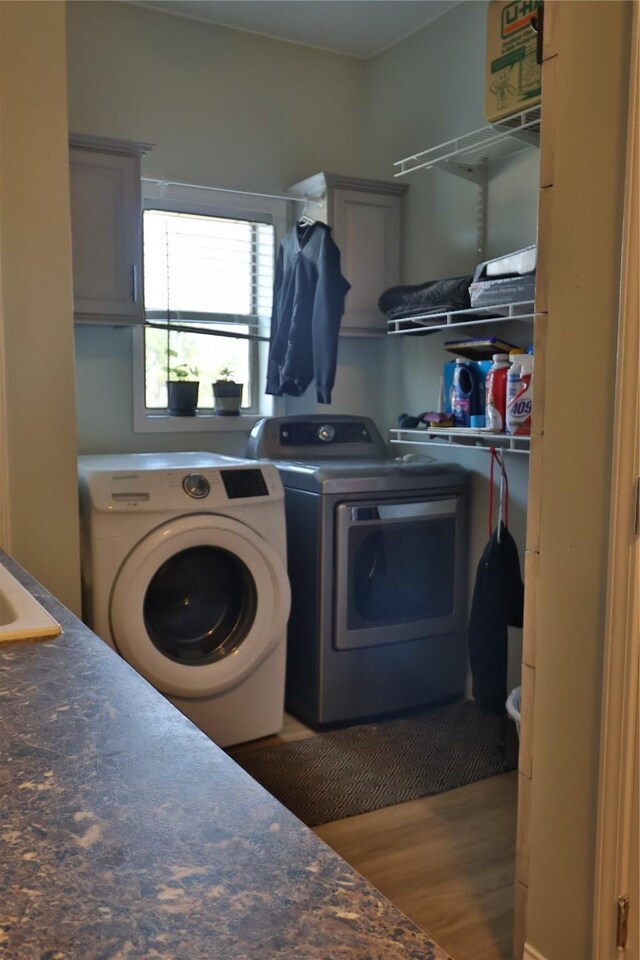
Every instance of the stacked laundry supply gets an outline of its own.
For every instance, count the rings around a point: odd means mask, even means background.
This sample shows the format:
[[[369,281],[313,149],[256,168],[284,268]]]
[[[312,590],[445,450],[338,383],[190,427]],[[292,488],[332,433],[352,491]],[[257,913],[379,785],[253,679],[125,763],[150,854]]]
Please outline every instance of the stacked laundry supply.
[[[475,271],[469,292],[471,307],[482,307],[531,301],[535,298],[535,280],[537,253],[536,244],[509,254],[479,263]]]
[[[442,325],[442,315],[463,311],[468,311],[454,320],[462,322],[474,319],[473,311],[478,308],[477,318],[487,319],[508,314],[508,305],[516,303],[526,303],[534,300],[537,247],[533,245],[477,264],[473,275],[428,281],[422,284],[394,286],[383,292],[378,300],[378,308],[391,320],[416,320],[415,326]],[[499,309],[507,304],[507,310]],[[428,319],[433,314],[433,320]]]

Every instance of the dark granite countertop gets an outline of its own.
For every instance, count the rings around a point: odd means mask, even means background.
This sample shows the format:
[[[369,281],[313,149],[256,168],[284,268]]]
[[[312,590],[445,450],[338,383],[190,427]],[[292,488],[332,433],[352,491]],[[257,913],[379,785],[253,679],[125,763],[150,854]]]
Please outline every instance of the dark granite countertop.
[[[0,645],[0,790],[2,818],[0,829],[0,957],[10,960],[326,960],[444,960],[447,955],[313,833],[284,808],[1,550],[0,562],[21,581],[64,628],[56,639]]]

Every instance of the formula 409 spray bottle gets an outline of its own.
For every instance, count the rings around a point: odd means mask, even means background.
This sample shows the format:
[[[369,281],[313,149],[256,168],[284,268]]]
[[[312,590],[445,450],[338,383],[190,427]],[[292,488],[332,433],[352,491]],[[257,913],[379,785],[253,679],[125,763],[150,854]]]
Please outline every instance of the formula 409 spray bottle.
[[[531,347],[527,353],[515,356],[514,361],[507,377],[506,427],[508,434],[516,436],[529,436],[531,432],[531,422],[533,391],[533,372],[534,358]]]

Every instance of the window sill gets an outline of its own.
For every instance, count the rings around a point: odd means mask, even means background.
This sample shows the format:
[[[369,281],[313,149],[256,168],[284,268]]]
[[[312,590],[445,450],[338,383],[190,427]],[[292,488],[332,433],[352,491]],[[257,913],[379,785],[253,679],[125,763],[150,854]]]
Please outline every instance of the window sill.
[[[249,433],[254,425],[263,418],[263,414],[242,414],[238,416],[218,416],[207,413],[199,413],[192,417],[178,417],[163,413],[146,413],[134,416],[134,433],[149,433],[230,432]]]

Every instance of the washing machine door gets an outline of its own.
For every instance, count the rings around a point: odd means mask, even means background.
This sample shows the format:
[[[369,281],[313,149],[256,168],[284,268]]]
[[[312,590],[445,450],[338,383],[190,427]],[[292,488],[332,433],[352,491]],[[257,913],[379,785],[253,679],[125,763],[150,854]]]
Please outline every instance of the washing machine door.
[[[224,692],[244,680],[283,639],[290,606],[289,584],[285,564],[273,548],[252,529],[228,517],[198,514],[181,517],[154,530],[138,543],[123,563],[113,587],[110,608],[111,633],[117,651],[141,674],[164,694],[195,698]]]

